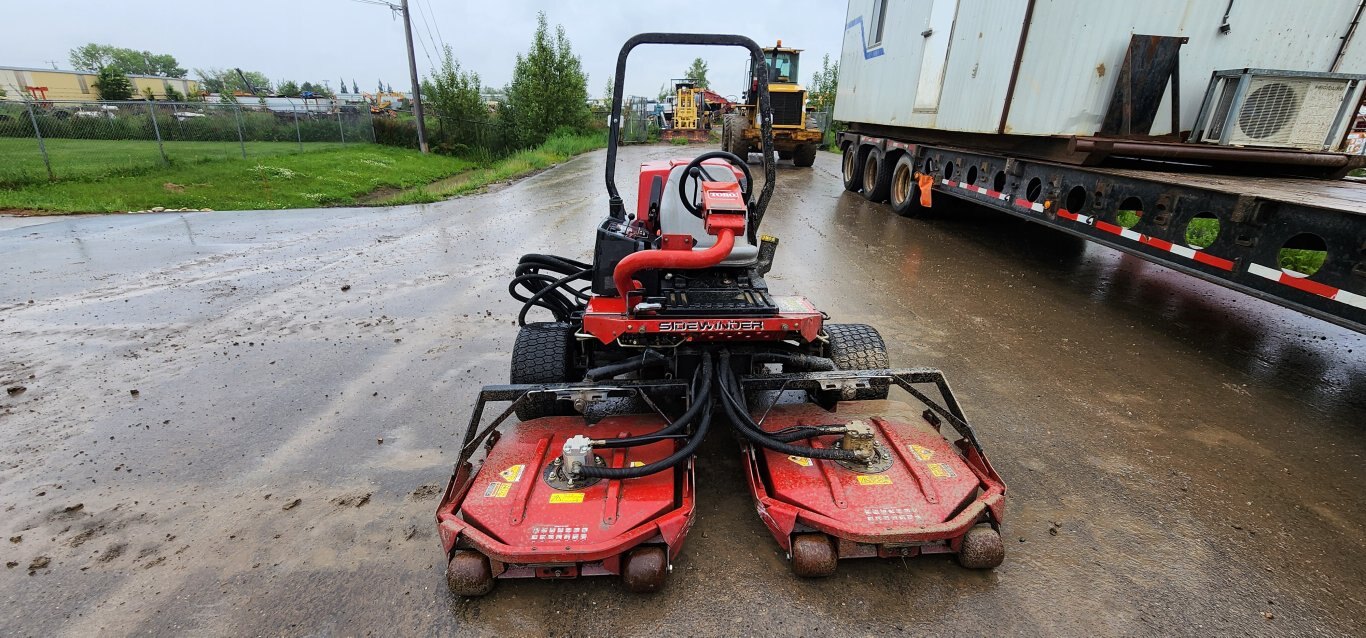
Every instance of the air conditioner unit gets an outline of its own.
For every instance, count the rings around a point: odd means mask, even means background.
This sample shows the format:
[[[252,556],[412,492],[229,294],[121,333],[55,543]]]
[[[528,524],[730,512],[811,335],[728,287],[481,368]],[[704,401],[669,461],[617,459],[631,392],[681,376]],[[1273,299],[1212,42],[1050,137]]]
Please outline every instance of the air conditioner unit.
[[[1215,71],[1205,95],[1199,115],[1188,141],[1223,145],[1302,149],[1316,151],[1337,150],[1366,87],[1366,75],[1337,74],[1258,69]]]

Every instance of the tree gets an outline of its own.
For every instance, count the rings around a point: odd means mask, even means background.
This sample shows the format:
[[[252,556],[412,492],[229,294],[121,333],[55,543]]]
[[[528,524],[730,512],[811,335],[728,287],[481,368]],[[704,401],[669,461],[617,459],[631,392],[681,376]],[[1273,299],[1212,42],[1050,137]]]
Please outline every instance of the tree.
[[[684,75],[684,78],[693,81],[698,88],[709,88],[708,79],[707,80],[708,64],[701,58],[699,57],[694,59],[691,65]]]
[[[604,88],[603,101],[610,106],[614,96],[614,77],[609,77]]]
[[[657,100],[661,102],[665,101],[669,97],[674,94],[673,93],[667,81],[661,84],[661,86],[657,96]]]
[[[76,70],[97,71],[101,68],[111,66],[127,75],[147,75],[180,78],[187,76],[187,71],[179,66],[174,56],[167,54],[154,54],[149,51],[142,51],[94,43],[91,43],[71,49],[69,53],[69,61]]]
[[[339,85],[338,92],[343,93],[347,92],[347,85],[345,80],[339,78]]]
[[[509,133],[520,147],[534,146],[541,143],[560,127],[580,128],[590,120],[587,105],[587,78],[582,69],[581,60],[573,54],[571,45],[562,26],[557,26],[555,37],[551,39],[545,14],[541,11],[538,15],[538,25],[529,50],[524,54],[517,54],[512,80],[506,89],[507,97],[504,122]]]
[[[181,95],[170,82],[165,82],[164,85],[166,100],[174,102],[184,101],[184,96]]]
[[[310,82],[304,81],[299,87],[300,93],[312,93],[316,92],[316,87]]]
[[[440,67],[422,83],[424,104],[429,113],[441,117],[443,129],[450,132],[458,143],[467,144],[476,138],[478,128],[488,121],[488,111],[484,103],[480,79],[477,73],[463,70],[459,62],[454,58],[452,49],[448,44],[444,49]]]
[[[195,73],[199,76],[201,86],[206,92],[222,94],[230,94],[235,91],[251,92],[252,87],[263,93],[271,93],[272,84],[268,77],[257,71],[245,71],[241,74],[244,75],[251,86],[244,85],[235,69],[225,69],[211,68],[209,69],[195,69]]]
[[[814,111],[833,111],[835,102],[839,67],[838,61],[832,63],[828,54],[823,57],[821,69],[814,74],[809,87],[808,104]]]
[[[102,101],[124,101],[133,99],[134,87],[126,75],[120,70],[112,66],[104,66],[97,71],[97,80],[93,83]]]
[[[282,81],[277,88],[277,94],[281,96],[293,98],[299,96],[301,91],[300,87],[295,82],[287,80],[288,81]]]
[[[361,91],[353,78],[351,86],[351,92],[354,94],[359,94]]]

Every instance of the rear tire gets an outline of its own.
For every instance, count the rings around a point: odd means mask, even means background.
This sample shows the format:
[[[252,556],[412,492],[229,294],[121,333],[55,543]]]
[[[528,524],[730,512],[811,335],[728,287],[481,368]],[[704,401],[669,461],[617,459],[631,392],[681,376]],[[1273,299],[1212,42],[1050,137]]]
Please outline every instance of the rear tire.
[[[909,154],[902,154],[892,170],[891,181],[888,195],[890,204],[894,212],[903,217],[916,217],[927,210],[920,203],[921,192],[915,173],[913,156]]]
[[[845,191],[859,192],[862,186],[863,160],[860,147],[850,142],[844,149],[842,161],[842,174]]]
[[[520,329],[513,348],[510,377],[510,382],[516,384],[569,383],[573,364],[573,328],[568,323],[530,323]],[[518,418],[525,421],[546,416],[566,416],[576,414],[568,403],[556,401],[553,397],[528,397],[519,404],[515,411]]]
[[[862,174],[863,197],[872,202],[879,203],[887,200],[891,179],[891,167],[886,165],[884,152],[876,148],[871,148],[864,159]]]
[[[838,370],[870,370],[890,368],[890,362],[885,343],[876,329],[866,324],[825,324],[824,329],[829,340],[829,356]],[[855,394],[854,400],[887,399],[890,387],[858,389]]]
[[[817,144],[799,146],[793,153],[793,161],[795,166],[802,167],[809,167],[813,165],[815,161],[819,148]]]
[[[723,127],[729,132],[725,137],[727,141],[727,146],[725,150],[747,161],[749,150],[749,144],[744,140],[743,133],[747,122],[743,115],[737,113],[727,114]]]

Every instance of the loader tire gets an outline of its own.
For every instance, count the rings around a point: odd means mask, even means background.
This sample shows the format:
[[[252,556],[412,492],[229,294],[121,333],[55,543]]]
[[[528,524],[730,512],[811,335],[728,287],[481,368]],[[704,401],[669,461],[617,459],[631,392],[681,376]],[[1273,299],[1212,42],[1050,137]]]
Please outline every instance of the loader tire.
[[[749,145],[742,136],[747,120],[740,114],[733,113],[726,116],[722,128],[729,133],[723,136],[727,139],[727,151],[747,161],[749,150]]]
[[[813,166],[819,149],[819,145],[811,144],[797,147],[794,152],[792,158],[795,166],[800,167],[809,167]]]
[[[891,366],[885,343],[876,329],[864,324],[825,324],[824,329],[829,340],[829,356],[838,370],[859,370],[886,369]],[[856,390],[854,400],[884,399],[888,397],[889,386]]]
[[[573,366],[573,329],[568,323],[529,323],[520,329],[513,348],[510,377],[510,383],[517,384],[562,383],[572,381],[570,377]],[[575,414],[568,402],[558,402],[552,397],[527,397],[515,409],[516,416],[522,421],[548,416],[565,416]]]
[[[892,166],[887,165],[885,152],[876,148],[871,148],[864,159],[862,174],[862,187],[864,196],[869,202],[879,203],[887,201],[891,182]]]
[[[863,162],[864,158],[859,145],[851,143],[845,146],[842,159],[842,177],[845,190],[852,192],[859,192],[862,186]]]

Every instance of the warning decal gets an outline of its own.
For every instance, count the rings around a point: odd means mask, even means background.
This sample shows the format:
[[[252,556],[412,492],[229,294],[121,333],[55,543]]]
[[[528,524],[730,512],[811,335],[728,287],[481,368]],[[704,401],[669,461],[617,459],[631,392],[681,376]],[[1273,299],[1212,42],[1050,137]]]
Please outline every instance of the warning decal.
[[[484,493],[485,498],[503,498],[508,495],[511,485],[510,483],[498,482],[490,482]]]
[[[641,467],[645,464],[644,463],[640,461],[634,461],[630,462],[629,467],[635,468],[637,467]]]
[[[909,447],[914,457],[922,461],[929,461],[933,459],[934,455],[934,450],[915,444],[910,444]]]
[[[534,526],[531,531],[531,541],[581,541],[587,539],[588,527],[574,527],[559,525],[545,525],[543,526]]]
[[[549,503],[553,504],[558,503],[582,503],[584,500],[584,493],[580,492],[559,492],[550,494]]]
[[[857,478],[858,483],[862,485],[889,485],[893,483],[891,477],[886,475],[858,475]]]
[[[810,458],[793,455],[789,455],[787,458],[794,463],[799,465],[803,467],[810,467],[813,463]]]
[[[511,483],[515,483],[519,481],[523,474],[526,466],[523,464],[518,464],[509,467],[503,470],[499,473],[500,477],[504,480]]]
[[[929,463],[927,466],[933,476],[940,479],[947,478],[952,478],[956,477],[956,473],[950,465],[945,463]]]

